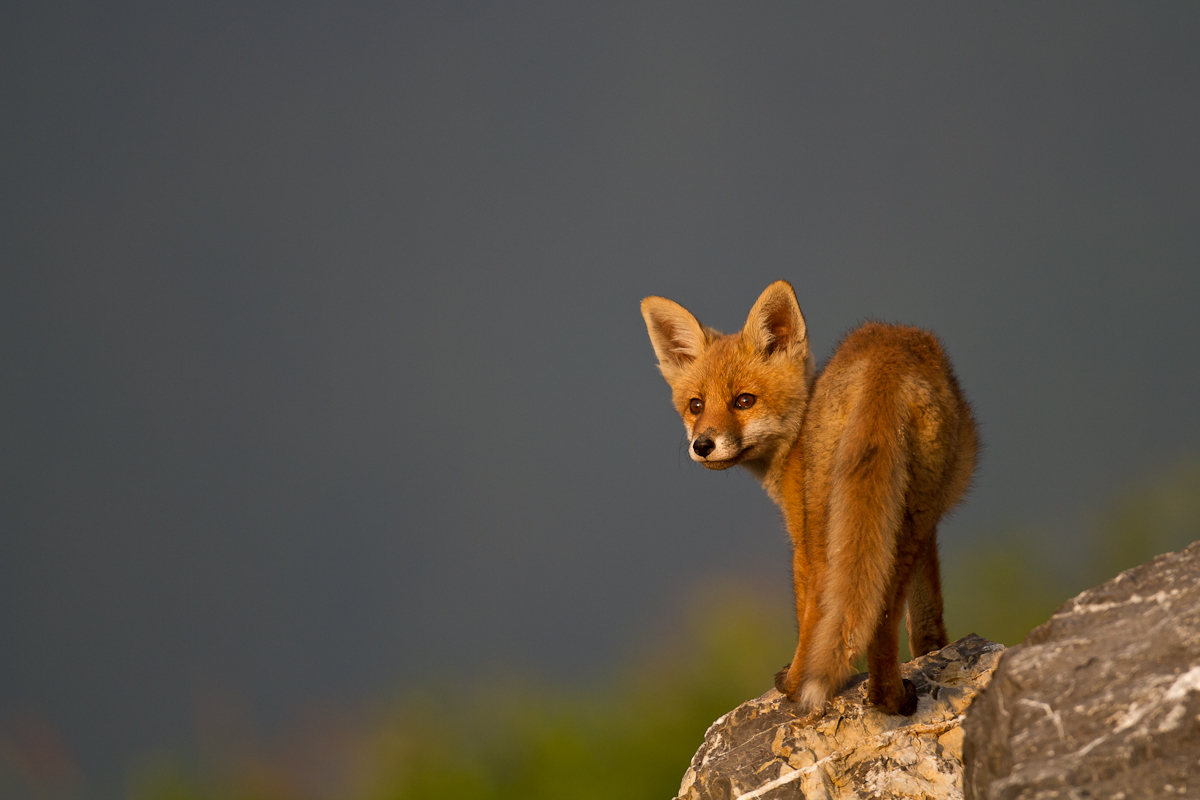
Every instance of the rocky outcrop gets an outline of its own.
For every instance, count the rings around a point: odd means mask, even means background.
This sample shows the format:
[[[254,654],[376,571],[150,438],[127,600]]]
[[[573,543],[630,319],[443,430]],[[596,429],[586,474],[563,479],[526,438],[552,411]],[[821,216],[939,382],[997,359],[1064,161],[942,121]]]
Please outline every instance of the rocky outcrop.
[[[720,717],[709,729],[684,778],[679,795],[680,800],[779,800],[786,798],[962,798],[962,715],[978,690],[986,684],[1004,647],[972,635],[902,666],[902,675],[916,685],[920,704],[912,718],[884,714],[865,703],[865,675],[860,675],[821,712],[797,716],[794,705],[774,689]]]
[[[1054,798],[1163,798],[1200,797],[1200,545],[1200,541],[1179,552],[1163,555],[1073,599],[1004,656],[992,682],[972,707],[965,728],[965,796],[977,800],[1050,800]]]

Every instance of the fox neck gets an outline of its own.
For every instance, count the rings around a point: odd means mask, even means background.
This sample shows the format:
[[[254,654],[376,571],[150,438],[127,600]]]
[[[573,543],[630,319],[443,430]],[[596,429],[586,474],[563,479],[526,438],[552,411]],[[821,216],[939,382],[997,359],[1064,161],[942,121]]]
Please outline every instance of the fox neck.
[[[784,477],[791,452],[798,438],[798,430],[797,435],[786,439],[781,439],[774,449],[755,460],[745,462],[741,465],[759,481],[770,498],[782,511],[785,507],[783,496]]]

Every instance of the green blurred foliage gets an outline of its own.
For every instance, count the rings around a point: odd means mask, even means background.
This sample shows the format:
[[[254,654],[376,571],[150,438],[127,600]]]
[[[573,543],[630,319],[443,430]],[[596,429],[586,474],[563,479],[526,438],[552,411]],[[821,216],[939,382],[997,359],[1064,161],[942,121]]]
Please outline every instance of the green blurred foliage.
[[[712,721],[742,701],[771,689],[773,673],[788,659],[794,646],[789,599],[781,594],[768,598],[744,581],[705,591],[679,628],[633,656],[616,677],[572,687],[501,676],[469,686],[430,687],[400,699],[386,715],[366,724],[348,745],[332,749],[349,756],[330,770],[341,774],[340,785],[319,787],[301,770],[288,770],[286,757],[247,753],[239,761],[186,772],[179,765],[166,762],[141,771],[131,795],[139,800],[276,800],[315,797],[405,800],[412,798],[448,798],[546,800],[565,798],[660,798],[672,796],[692,755]]]
[[[251,746],[220,758],[166,759],[140,770],[129,795],[136,800],[306,800],[310,798],[357,798],[363,800],[453,799],[663,798],[672,796],[707,727],[725,711],[770,689],[772,674],[790,658],[796,635],[789,596],[764,594],[761,581],[737,580],[697,591],[681,620],[665,620],[650,644],[630,656],[616,675],[570,687],[515,677],[489,677],[467,686],[430,686],[395,701],[385,714],[344,727],[336,737],[323,728],[305,744],[260,750]],[[952,640],[971,632],[1013,646],[1068,598],[1160,553],[1175,550],[1200,537],[1200,462],[1191,460],[1141,483],[1086,521],[1075,545],[1051,528],[1003,526],[975,538],[972,549],[944,548],[943,569],[947,627]]]
[[[1094,582],[1105,580],[1126,569],[1139,565],[1162,553],[1178,550],[1200,537],[1200,460],[1188,459],[1141,482],[1120,498],[1093,524],[1099,530],[1098,545],[1091,560]]]
[[[978,539],[979,544],[967,551],[943,559],[943,587],[947,632],[952,641],[972,632],[1010,646],[1019,643],[1032,628],[1046,620],[1069,594],[1034,532],[1018,529],[991,531]]]
[[[480,687],[460,698],[444,698],[415,714],[412,705],[403,706],[386,728],[420,730],[424,741],[394,741],[380,751],[380,763],[388,767],[372,778],[371,800],[404,800],[408,798],[457,797],[538,800],[671,796],[709,723],[741,701],[769,690],[781,649],[780,626],[767,624],[777,615],[765,605],[728,593],[693,619],[690,641],[637,657],[638,666],[604,686],[550,689],[534,686]],[[447,703],[458,704],[458,712],[446,716]]]
[[[1063,548],[1062,536],[1053,529],[1006,527],[976,538],[978,544],[966,552],[954,552],[942,562],[948,633],[952,639],[971,632],[1008,645],[1018,644],[1032,628],[1047,620],[1058,606],[1085,589],[1096,586],[1160,554],[1178,550],[1200,538],[1200,460],[1186,459],[1137,483],[1082,521],[1083,533],[1075,537],[1074,544]]]

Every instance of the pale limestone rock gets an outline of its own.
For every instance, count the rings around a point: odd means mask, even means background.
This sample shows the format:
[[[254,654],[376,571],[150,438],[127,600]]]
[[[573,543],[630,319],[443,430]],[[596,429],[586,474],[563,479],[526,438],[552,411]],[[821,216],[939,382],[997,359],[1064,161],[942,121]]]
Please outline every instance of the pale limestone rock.
[[[908,799],[925,798],[951,799],[962,797],[962,714],[976,692],[987,682],[1004,647],[971,635],[937,652],[903,665],[902,674],[916,685],[920,702],[913,717],[887,715],[865,703],[865,675],[860,675],[821,712],[798,717],[793,704],[773,689],[762,696],[744,703],[715,722],[709,729],[680,786],[679,800],[780,800],[790,798],[845,800],[852,798]]]

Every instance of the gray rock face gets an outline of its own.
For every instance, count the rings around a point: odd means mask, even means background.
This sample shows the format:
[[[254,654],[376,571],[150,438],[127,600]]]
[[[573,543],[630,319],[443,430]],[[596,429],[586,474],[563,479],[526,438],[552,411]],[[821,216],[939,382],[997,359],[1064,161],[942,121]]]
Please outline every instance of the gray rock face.
[[[1200,545],[1199,541],[1180,552],[1160,556],[1074,598],[1003,657],[990,686],[976,699],[965,724],[965,796],[976,800],[1076,798],[1122,799],[1200,797]]]
[[[902,666],[902,675],[916,685],[920,705],[912,718],[884,714],[865,702],[865,675],[860,675],[821,712],[797,717],[794,704],[774,690],[745,703],[716,721],[709,729],[684,778],[679,795],[679,800],[739,800],[800,798],[962,798],[962,714],[980,687],[986,684],[1004,648],[973,635]]]

